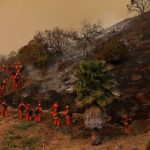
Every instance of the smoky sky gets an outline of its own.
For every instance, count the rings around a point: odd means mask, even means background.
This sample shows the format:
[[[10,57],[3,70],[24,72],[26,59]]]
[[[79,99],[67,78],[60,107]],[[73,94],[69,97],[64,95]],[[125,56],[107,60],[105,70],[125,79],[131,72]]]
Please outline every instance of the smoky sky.
[[[16,51],[23,46],[29,42],[37,31],[42,31],[46,29],[50,29],[55,26],[59,26],[68,29],[74,28],[78,29],[84,20],[89,20],[90,22],[94,22],[97,20],[101,20],[104,26],[109,26],[113,24],[130,16],[126,8],[126,6],[129,0],[0,0],[0,54],[7,54],[11,51]]]

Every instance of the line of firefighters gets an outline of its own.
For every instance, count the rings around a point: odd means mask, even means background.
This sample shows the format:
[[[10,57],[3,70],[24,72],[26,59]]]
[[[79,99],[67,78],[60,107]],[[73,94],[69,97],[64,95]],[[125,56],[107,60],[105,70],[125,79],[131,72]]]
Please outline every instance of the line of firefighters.
[[[32,109],[30,104],[26,104],[22,101],[21,101],[18,106],[18,111],[20,120],[24,119],[23,118],[24,110],[25,112],[25,120],[28,121],[32,121],[33,117],[33,113],[34,114],[34,120],[37,122],[41,122],[42,118],[43,109],[41,104],[39,103],[33,112],[33,109]],[[54,128],[55,127],[59,127],[61,123],[61,119],[60,118],[61,116],[65,116],[66,119],[65,120],[66,126],[71,126],[72,114],[72,112],[67,104],[65,107],[65,110],[60,112],[59,110],[60,108],[58,102],[55,102],[52,106],[50,110],[50,113],[53,119]],[[130,116],[126,114],[125,114],[123,115],[122,116],[122,121],[121,121],[123,124],[125,132],[126,133],[128,134],[131,133],[132,129],[132,120]],[[3,117],[7,117],[8,115],[8,105],[6,101],[7,100],[5,100],[1,102],[0,107],[1,113]]]
[[[17,89],[19,86],[19,84],[23,76],[23,72],[24,68],[22,64],[18,63],[13,64],[3,65],[0,68],[0,96],[3,97],[6,93],[6,92],[8,85],[8,80],[10,80],[12,84],[12,89]],[[66,125],[69,126],[71,125],[71,115],[69,106],[66,106],[65,111],[61,112],[57,111],[59,110],[59,105],[56,101],[52,107],[51,112],[51,114],[54,120],[54,126],[60,126],[60,116],[66,116]],[[31,121],[33,117],[33,111],[30,105],[31,104],[26,104],[23,102],[21,102],[18,107],[18,111],[20,119],[22,119],[24,110],[26,113],[26,121]],[[39,105],[36,107],[34,112],[35,116],[35,121],[40,122],[41,120],[41,115],[43,111],[41,104],[37,104]],[[0,107],[1,114],[5,117],[7,117],[8,113],[8,108],[7,110],[8,105],[6,101],[5,100],[1,102]]]
[[[12,81],[12,87],[13,89],[17,89],[19,86],[19,84],[23,76],[23,72],[24,68],[22,64],[18,63],[13,64],[3,65],[0,68],[0,72],[5,74],[8,76],[3,79],[0,75],[0,96],[3,97],[6,91],[7,83],[8,79]],[[60,125],[61,120],[60,119],[61,116],[65,116],[66,118],[66,126],[71,126],[71,122],[72,114],[68,105],[65,107],[65,111],[60,112],[59,109],[59,104],[56,102],[55,102],[52,107],[50,112],[53,118],[54,123],[53,121],[55,127],[59,127]],[[31,104],[25,104],[24,102],[20,102],[20,103],[18,106],[18,111],[20,119],[22,119],[24,111],[26,112],[25,115],[26,121],[32,121],[33,115],[33,111],[30,105]],[[132,121],[132,119],[126,114],[122,116],[122,119],[124,127],[126,133],[130,133],[131,132],[131,128],[130,125]],[[42,107],[43,106],[39,103],[34,112],[35,115],[34,116],[36,122],[41,122],[41,115],[43,111]],[[8,115],[8,108],[7,110],[8,105],[6,101],[5,100],[0,103],[0,110],[3,117],[7,117]]]
[[[30,104],[26,104],[22,101],[21,101],[18,106],[18,112],[20,120],[24,119],[23,118],[24,110],[25,112],[25,120],[28,121],[32,121],[33,117],[33,113],[34,115],[34,120],[37,122],[41,122],[43,110],[42,105],[39,103],[33,112],[33,109],[32,109]],[[50,108],[50,113],[53,119],[54,128],[55,127],[59,127],[60,125],[60,116],[65,116],[66,120],[65,123],[66,121],[66,126],[71,126],[71,118],[72,116],[71,111],[68,105],[65,106],[65,110],[61,112],[59,111],[57,110],[59,110],[59,106],[58,102],[55,102],[52,106],[51,110]],[[3,117],[7,117],[8,115],[8,105],[6,101],[7,100],[5,100],[1,102],[0,107],[1,113]]]
[[[1,75],[0,78],[0,96],[3,96],[5,94],[7,85],[7,81],[10,80],[12,83],[12,87],[13,89],[17,89],[19,85],[20,80],[22,79],[23,73],[24,68],[22,64],[18,63],[14,63],[16,64],[11,65],[13,64],[9,64],[6,66],[7,65],[2,65],[0,68]],[[5,77],[1,77],[5,75],[6,77],[4,78]],[[4,75],[2,75],[3,73]]]

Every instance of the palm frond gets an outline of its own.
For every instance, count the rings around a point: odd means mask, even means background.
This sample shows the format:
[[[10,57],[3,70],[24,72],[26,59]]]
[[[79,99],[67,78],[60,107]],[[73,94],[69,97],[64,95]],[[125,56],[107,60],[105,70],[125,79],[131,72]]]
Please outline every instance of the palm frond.
[[[78,93],[78,97],[79,101],[78,106],[81,106],[92,105],[93,101],[96,101],[98,104],[103,106],[104,105],[108,102],[111,101],[112,94],[116,83],[114,79],[111,77],[110,72],[113,68],[113,67],[105,63],[107,62],[103,61],[85,61],[80,67],[77,73],[77,80],[76,89]]]

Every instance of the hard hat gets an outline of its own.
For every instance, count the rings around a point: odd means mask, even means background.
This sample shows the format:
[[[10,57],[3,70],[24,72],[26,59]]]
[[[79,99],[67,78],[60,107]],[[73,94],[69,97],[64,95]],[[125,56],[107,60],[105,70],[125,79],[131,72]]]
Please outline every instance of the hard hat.
[[[41,106],[40,102],[38,105],[39,106]]]

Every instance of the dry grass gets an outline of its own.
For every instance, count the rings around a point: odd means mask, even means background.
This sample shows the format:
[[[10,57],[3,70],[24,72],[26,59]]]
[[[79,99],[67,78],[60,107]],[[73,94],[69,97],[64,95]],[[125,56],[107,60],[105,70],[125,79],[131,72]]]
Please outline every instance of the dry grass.
[[[68,129],[63,126],[58,129],[52,127],[52,119],[50,119],[49,114],[45,114],[43,122],[38,124],[34,122],[28,123],[20,121],[17,117],[17,111],[12,110],[11,115],[12,112],[15,117],[10,116],[4,119],[5,118],[0,117],[1,122],[0,123],[0,129],[1,133],[0,140],[0,150],[41,150],[43,147],[47,150],[100,150],[98,149],[105,150],[114,150],[121,147],[122,150],[130,150],[136,148],[139,150],[144,150],[150,138],[150,131],[149,127],[150,123],[150,120],[144,121],[139,121],[134,123],[134,127],[135,133],[134,131],[132,135],[128,136],[122,133],[121,129],[111,125],[106,125],[103,135],[103,142],[101,145],[94,147],[91,144],[90,132],[84,129],[84,126],[76,122],[73,126],[72,129]],[[121,134],[117,135],[120,131]]]

